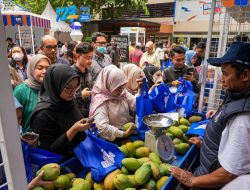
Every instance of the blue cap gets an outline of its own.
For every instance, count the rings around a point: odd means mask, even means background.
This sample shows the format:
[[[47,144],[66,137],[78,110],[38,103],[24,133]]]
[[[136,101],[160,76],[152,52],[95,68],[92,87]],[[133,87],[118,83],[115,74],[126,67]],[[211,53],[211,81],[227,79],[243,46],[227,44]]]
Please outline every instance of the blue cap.
[[[217,66],[221,66],[221,64],[228,64],[237,63],[250,66],[250,43],[238,42],[234,42],[230,47],[223,57],[219,58],[210,58],[206,61],[212,65]]]

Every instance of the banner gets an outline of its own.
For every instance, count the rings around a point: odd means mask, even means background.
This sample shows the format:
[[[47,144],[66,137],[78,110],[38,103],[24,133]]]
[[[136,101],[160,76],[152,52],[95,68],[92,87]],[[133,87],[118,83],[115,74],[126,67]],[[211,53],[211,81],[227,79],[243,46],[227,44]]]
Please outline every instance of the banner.
[[[203,0],[205,1],[197,0],[176,0],[175,6],[175,21],[206,21],[204,20],[209,21],[210,17],[211,8],[212,2],[212,0]],[[221,5],[217,3],[215,11],[217,13],[221,12]]]

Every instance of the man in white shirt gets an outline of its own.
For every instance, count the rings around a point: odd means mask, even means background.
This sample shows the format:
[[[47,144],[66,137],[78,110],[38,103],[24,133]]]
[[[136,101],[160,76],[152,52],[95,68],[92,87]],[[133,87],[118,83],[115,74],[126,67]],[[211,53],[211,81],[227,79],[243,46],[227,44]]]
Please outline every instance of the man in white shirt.
[[[234,179],[238,176],[250,173],[250,109],[250,43],[234,42],[222,58],[214,58],[208,59],[209,63],[215,66],[221,66],[222,73],[222,77],[221,79],[223,87],[227,92],[226,98],[221,106],[211,119],[207,126],[205,135],[202,144],[201,140],[195,139],[195,144],[200,144],[201,144],[200,160],[200,165],[198,166],[193,174],[179,168],[172,168],[170,173],[186,186],[194,188],[206,188],[219,189]]]

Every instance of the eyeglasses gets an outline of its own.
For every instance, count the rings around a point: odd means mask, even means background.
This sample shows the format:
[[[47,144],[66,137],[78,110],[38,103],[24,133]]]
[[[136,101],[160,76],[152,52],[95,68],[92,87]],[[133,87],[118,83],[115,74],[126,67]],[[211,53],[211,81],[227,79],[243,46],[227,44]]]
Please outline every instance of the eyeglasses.
[[[45,46],[45,48],[50,50],[55,49],[57,49],[57,45],[52,46],[54,45],[47,45],[49,46]]]
[[[106,42],[95,42],[101,45],[106,45]]]
[[[80,89],[80,85],[79,85],[75,87],[67,86],[64,88],[65,93],[70,94],[72,94],[72,92],[75,92],[79,90]]]

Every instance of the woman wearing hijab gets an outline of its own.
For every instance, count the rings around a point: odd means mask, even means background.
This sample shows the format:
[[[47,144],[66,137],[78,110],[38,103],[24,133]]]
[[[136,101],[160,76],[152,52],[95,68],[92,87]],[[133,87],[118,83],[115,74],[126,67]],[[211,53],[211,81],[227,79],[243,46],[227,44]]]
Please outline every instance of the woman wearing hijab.
[[[157,86],[162,82],[163,82],[162,78],[162,74],[159,68],[154,66],[147,66],[149,67],[145,67],[143,70],[147,80],[147,84],[149,89],[149,93],[150,92]]]
[[[119,130],[123,125],[129,122],[133,121],[133,117],[130,115],[130,111],[135,111],[135,96],[131,95],[126,89],[126,85],[128,81],[123,71],[119,69],[113,65],[109,65],[102,70],[99,74],[95,84],[92,90],[92,93],[90,109],[90,116],[94,116],[96,125],[98,129],[99,136],[110,141],[114,141],[116,138],[129,137],[133,132],[132,126],[126,132]]]
[[[192,50],[188,50],[190,51],[186,51],[185,56],[185,65],[190,66],[195,66],[197,61],[197,55],[196,51]]]
[[[45,75],[47,69],[51,63],[49,59],[45,56],[40,54],[33,56],[28,64],[27,69],[27,73],[28,79],[23,83],[15,87],[14,91],[14,95],[23,107],[22,124],[22,129],[23,133],[29,132],[31,131],[30,126],[30,117],[32,112],[37,104],[37,103],[39,99],[39,93],[43,79]]]
[[[143,78],[144,74],[144,73],[142,69],[134,64],[128,64],[126,65],[122,68],[122,69],[125,74],[127,78],[128,82],[126,86],[127,91],[133,95],[135,95],[137,93],[138,89],[138,84],[136,80],[140,78],[142,76]]]
[[[70,66],[61,64],[55,64],[50,67],[47,71],[41,89],[41,101],[37,105],[31,117],[31,129],[39,135],[40,147],[56,153],[66,157],[74,156],[73,155],[72,149],[81,142],[85,139],[86,135],[84,131],[90,126],[83,117],[74,99],[75,93],[79,86],[80,82],[79,78],[77,74]]]

